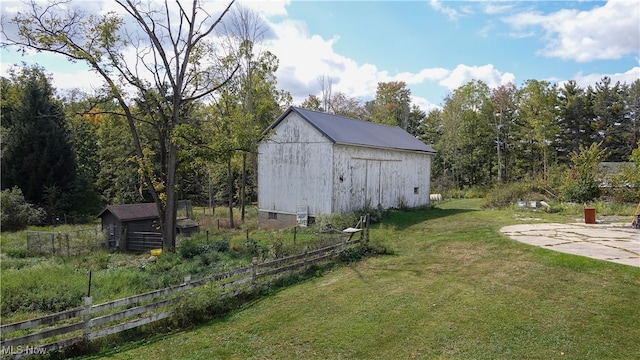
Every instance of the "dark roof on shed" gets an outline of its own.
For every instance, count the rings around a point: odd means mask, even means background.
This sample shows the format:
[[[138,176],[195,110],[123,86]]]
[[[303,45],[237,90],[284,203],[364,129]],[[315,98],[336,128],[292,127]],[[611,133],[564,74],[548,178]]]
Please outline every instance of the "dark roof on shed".
[[[107,212],[111,212],[115,216],[122,221],[128,221],[158,218],[159,216],[157,208],[155,203],[141,203],[137,204],[115,205],[109,205],[96,217],[102,217]]]
[[[435,153],[435,150],[430,146],[425,144],[398,126],[392,126],[374,123],[327,113],[300,108],[291,106],[265,131],[265,134],[274,128],[285,118],[292,112],[296,112],[299,116],[308,122],[330,140],[335,143],[342,144],[358,145],[371,147],[414,151]]]

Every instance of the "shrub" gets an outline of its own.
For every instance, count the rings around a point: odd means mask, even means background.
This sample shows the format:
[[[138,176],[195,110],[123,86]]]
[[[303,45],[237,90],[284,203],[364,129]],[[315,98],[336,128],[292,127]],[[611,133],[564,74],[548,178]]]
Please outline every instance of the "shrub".
[[[358,247],[354,247],[345,249],[340,253],[339,257],[339,261],[349,263],[358,261],[362,259],[365,255],[365,254],[364,250],[362,246],[356,246]]]
[[[217,240],[207,245],[206,246],[208,251],[225,252],[229,251],[230,249],[230,241],[227,239],[220,239],[222,240]]]
[[[178,252],[182,258],[187,259],[191,259],[205,252],[205,250],[203,246],[190,239],[183,239],[179,244],[178,248]]]
[[[349,227],[353,227],[358,222],[356,214],[352,213],[346,214],[337,214],[320,214],[316,216],[316,225],[320,231],[341,230]]]
[[[581,177],[575,180],[567,182],[561,189],[561,195],[563,200],[572,202],[583,203],[587,203],[592,201],[600,196],[600,190],[598,184],[599,183],[592,178]]]
[[[345,249],[340,253],[339,258],[340,261],[348,263],[359,261],[365,257],[369,256],[386,255],[390,255],[394,253],[385,246],[381,244],[377,243],[370,243],[368,244],[361,244],[355,247]]]
[[[369,219],[370,223],[379,223],[388,216],[389,210],[383,208],[380,204],[374,208],[367,206],[364,208],[353,213],[353,223],[355,224],[359,218],[364,216],[368,214],[370,218]],[[348,226],[353,226],[352,224]]]
[[[580,145],[578,152],[574,151],[569,155],[572,162],[571,168],[567,173],[567,177],[564,186],[561,187],[561,195],[564,200],[585,203],[593,201],[600,196],[599,182],[596,179],[599,171],[598,164],[605,158],[607,154],[606,150],[599,149],[601,143],[594,143],[588,148]]]
[[[219,297],[221,293],[221,288],[212,284],[207,284],[190,290],[188,296],[183,296],[176,307],[173,319],[179,327],[190,327],[212,318],[216,312],[216,308],[220,302]]]
[[[517,182],[519,183],[497,184],[487,195],[485,199],[485,207],[492,208],[504,208],[520,200],[527,199],[529,194],[532,190],[531,184],[527,183]]]
[[[0,222],[2,225],[2,231],[16,231],[26,229],[28,225],[39,224],[45,217],[44,209],[35,207],[26,201],[21,190],[17,187],[13,187],[12,189],[3,190],[0,194]]]
[[[275,258],[277,259],[282,258],[293,255],[294,254],[296,250],[295,246],[291,245],[287,246],[280,238],[275,238],[272,243],[271,245],[271,249]]]
[[[244,244],[247,251],[250,256],[253,257],[265,259],[267,257],[269,250],[268,248],[264,246],[259,244],[257,240],[251,238],[247,239],[246,239]]]

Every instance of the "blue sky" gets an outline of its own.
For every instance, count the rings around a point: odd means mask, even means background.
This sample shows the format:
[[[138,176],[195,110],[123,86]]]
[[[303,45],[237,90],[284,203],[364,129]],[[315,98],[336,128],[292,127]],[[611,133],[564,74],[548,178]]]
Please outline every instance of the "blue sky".
[[[520,86],[528,79],[544,80],[561,84],[568,80],[575,80],[583,87],[594,84],[604,76],[610,76],[615,81],[630,83],[640,77],[640,3],[636,0],[592,1],[285,1],[249,0],[241,3],[260,12],[271,29],[273,36],[263,45],[279,58],[280,68],[277,74],[280,88],[291,92],[297,105],[310,94],[320,95],[319,77],[331,78],[333,90],[365,101],[373,98],[378,81],[405,81],[413,96],[413,102],[425,110],[440,106],[448,93],[474,79],[481,80],[493,88],[510,81]],[[91,75],[80,64],[72,64],[58,57],[41,55],[21,58],[5,50],[1,52],[3,76],[8,64],[24,60],[38,62],[54,75],[54,86],[60,89],[78,86],[78,79],[90,79]],[[2,13],[11,13],[13,2],[3,0]],[[99,1],[92,1],[92,5],[98,6]]]

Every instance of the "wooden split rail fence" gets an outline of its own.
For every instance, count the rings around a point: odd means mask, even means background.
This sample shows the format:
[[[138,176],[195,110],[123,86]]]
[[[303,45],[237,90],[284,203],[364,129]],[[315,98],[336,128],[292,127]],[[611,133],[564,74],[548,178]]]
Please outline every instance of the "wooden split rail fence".
[[[251,265],[192,281],[188,275],[182,284],[100,304],[93,304],[91,296],[86,298],[83,306],[42,317],[0,326],[0,357],[17,359],[37,355],[42,355],[78,344],[87,342],[171,317],[175,311],[174,307],[178,302],[185,291],[199,286],[215,282],[220,284],[222,291],[220,298],[233,296],[241,292],[244,286],[253,287],[266,284],[305,269],[310,265],[332,260],[346,249],[360,243],[362,239],[349,239],[345,237],[340,243],[295,255],[261,263],[254,258]]]

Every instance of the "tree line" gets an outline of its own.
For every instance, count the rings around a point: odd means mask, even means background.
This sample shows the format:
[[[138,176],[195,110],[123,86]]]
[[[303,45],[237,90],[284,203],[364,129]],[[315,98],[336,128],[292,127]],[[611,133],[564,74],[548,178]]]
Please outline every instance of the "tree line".
[[[638,149],[640,137],[640,79],[630,84],[613,82],[607,77],[583,89],[573,79],[561,85],[534,79],[526,80],[520,88],[511,82],[492,89],[482,81],[474,80],[456,89],[445,98],[441,107],[426,113],[410,102],[411,93],[404,82],[379,83],[375,98],[365,102],[331,90],[331,83],[324,76],[317,79],[323,89],[321,97],[311,95],[302,103],[303,107],[400,127],[437,149],[432,169],[433,185],[441,191],[479,187],[491,187],[497,184],[538,180],[547,184],[557,197],[562,183],[572,181],[565,174],[584,153],[590,152],[596,157],[591,162],[633,163],[632,152]],[[598,168],[590,165],[591,183],[596,182]],[[633,201],[633,192],[621,198]]]

